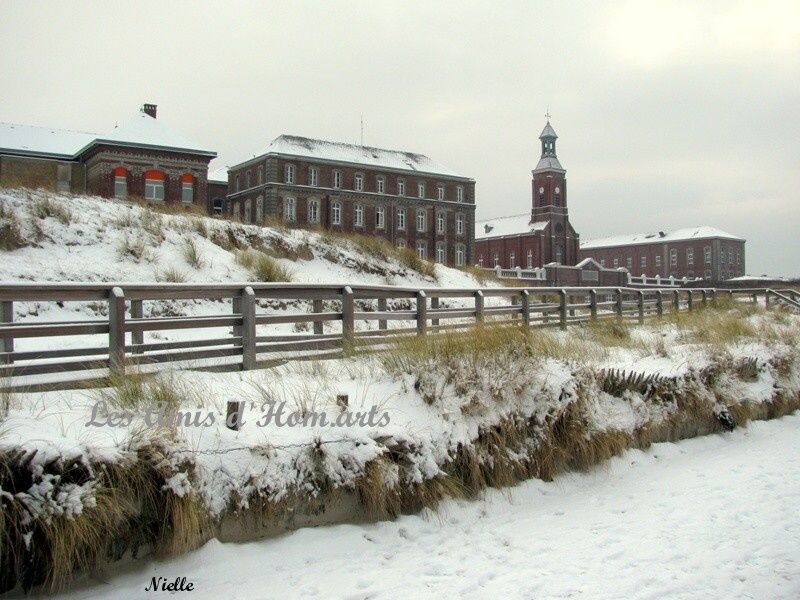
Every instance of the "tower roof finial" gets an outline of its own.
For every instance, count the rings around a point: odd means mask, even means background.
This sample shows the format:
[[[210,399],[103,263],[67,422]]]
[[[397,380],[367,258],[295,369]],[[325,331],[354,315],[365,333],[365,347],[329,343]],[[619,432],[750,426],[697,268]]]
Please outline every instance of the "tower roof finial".
[[[551,115],[550,115],[549,111],[549,107],[547,107],[545,116],[548,123],[549,123]]]

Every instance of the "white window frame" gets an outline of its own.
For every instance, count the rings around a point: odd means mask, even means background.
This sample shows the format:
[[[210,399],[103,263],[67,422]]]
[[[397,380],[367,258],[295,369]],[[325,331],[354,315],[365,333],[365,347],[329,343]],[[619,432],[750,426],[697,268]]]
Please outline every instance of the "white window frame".
[[[425,199],[425,183],[423,182],[418,182],[418,192],[417,197],[421,199]]]
[[[396,210],[396,214],[397,230],[400,231],[406,231],[406,208],[399,208]]]
[[[527,260],[526,264],[528,269],[532,269],[533,267],[533,253],[532,249],[528,249],[527,252],[526,260]]]
[[[165,180],[146,179],[145,181],[144,196],[146,200],[153,202],[164,202],[165,192]]]
[[[194,195],[193,194],[194,190],[194,186],[193,182],[181,182],[181,200],[183,204],[192,204],[194,199]]]
[[[687,266],[693,266],[694,264],[694,255],[693,248],[687,248],[686,251],[686,256]]]
[[[455,255],[455,265],[458,267],[464,267],[466,264],[466,249],[464,244],[456,244]],[[482,256],[481,258],[481,264],[482,262]]]
[[[458,186],[456,187],[456,191],[457,201],[460,202],[464,202],[464,187],[462,186]]]
[[[675,267],[677,266],[678,258],[678,253],[677,249],[673,248],[669,250],[670,262],[670,267]]]
[[[416,240],[416,250],[418,257],[424,260],[427,260],[427,241],[423,240]]]
[[[319,200],[313,198],[307,200],[307,219],[309,223],[320,223],[320,211],[319,209],[320,205]]]
[[[365,208],[363,204],[357,203],[354,205],[353,218],[353,222],[355,227],[364,227],[364,222]]]
[[[332,185],[333,183],[333,188],[337,189],[341,189],[342,187],[343,176],[341,170],[333,170],[333,178]]]
[[[375,214],[375,221],[376,219],[375,225],[377,229],[385,229],[385,207],[381,206],[377,206]]]
[[[400,196],[405,196],[405,180],[400,178],[397,181],[397,195]]]
[[[284,182],[288,184],[295,184],[295,176],[296,172],[294,164],[286,164],[284,168]]]
[[[626,266],[629,271],[630,269],[631,271],[633,262],[632,257],[628,256],[627,258],[626,256]]]
[[[446,231],[446,213],[443,211],[437,211],[436,218],[436,234],[444,234]]]
[[[286,221],[291,223],[296,222],[297,217],[296,208],[296,199],[292,197],[284,198],[283,214],[285,223]]]
[[[655,256],[655,266],[659,268],[661,267],[661,256],[660,254]]]
[[[416,231],[422,233],[427,231],[427,211],[424,209],[418,209],[416,212]]]
[[[318,177],[319,173],[318,168],[314,167],[309,167],[309,176],[308,180],[310,186],[317,187],[318,185]]]
[[[342,206],[340,201],[333,201],[331,204],[331,224],[336,225],[341,225],[342,219]]]
[[[437,242],[436,247],[436,262],[442,264],[446,264],[446,244],[443,242]]]
[[[258,168],[258,185],[262,185],[264,181],[263,179],[263,175],[264,169],[263,165],[259,165]]]
[[[614,268],[618,268],[619,266],[619,259],[618,257],[614,257],[612,263]]]
[[[499,266],[500,263],[499,254],[498,252],[495,252],[493,258],[494,263],[493,266],[495,267]]]
[[[707,264],[711,264],[712,262],[712,251],[711,246],[705,246],[704,249],[704,263]]]
[[[438,185],[437,186],[437,200],[442,201],[445,199],[445,186],[440,184]]]
[[[127,197],[127,176],[115,176],[114,189],[114,194],[115,198],[123,198]]]
[[[640,267],[642,268],[646,268],[647,266],[647,257],[645,256],[641,256],[640,259]]]
[[[456,234],[460,236],[465,234],[465,213],[456,213]]]
[[[384,194],[386,190],[386,181],[385,177],[379,175],[376,179],[376,187],[377,193],[379,193]]]
[[[356,173],[354,179],[354,190],[360,192],[364,192],[364,175],[361,173]]]
[[[516,260],[515,251],[510,251],[509,254],[509,268],[513,270],[516,266]]]

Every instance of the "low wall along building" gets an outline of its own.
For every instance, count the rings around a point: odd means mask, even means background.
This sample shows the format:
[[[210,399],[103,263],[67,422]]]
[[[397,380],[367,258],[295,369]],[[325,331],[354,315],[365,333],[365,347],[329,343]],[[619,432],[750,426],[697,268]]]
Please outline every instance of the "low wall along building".
[[[288,225],[319,227],[332,231],[381,237],[393,245],[413,249],[421,258],[453,266],[464,266],[472,262],[475,200],[475,183],[473,179],[462,176],[420,154],[326,141],[282,134],[254,158],[229,169],[226,214],[247,223],[262,223],[266,219],[276,219]]]
[[[14,124],[0,123],[0,185],[7,187],[40,187],[56,191],[93,194],[106,197],[140,197],[150,202],[196,206],[206,210],[208,203],[207,178],[208,164],[217,154],[172,131],[156,118],[156,105],[146,103],[139,112],[104,135]]]

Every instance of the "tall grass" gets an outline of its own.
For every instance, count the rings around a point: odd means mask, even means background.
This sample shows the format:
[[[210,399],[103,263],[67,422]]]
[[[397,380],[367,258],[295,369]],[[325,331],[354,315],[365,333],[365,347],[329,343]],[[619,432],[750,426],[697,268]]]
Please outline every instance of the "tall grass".
[[[0,250],[11,251],[24,247],[28,244],[22,233],[22,229],[20,221],[14,209],[4,203],[0,205]]]
[[[54,218],[66,226],[72,221],[73,217],[71,211],[60,201],[55,200],[46,194],[42,196],[31,205],[31,212],[34,217],[39,219]]]
[[[190,237],[185,237],[181,246],[181,252],[184,259],[189,265],[199,270],[205,267],[205,261],[199,248],[196,241]]]
[[[235,258],[237,263],[249,270],[255,281],[266,282],[288,282],[292,280],[293,275],[291,271],[283,267],[274,259],[262,252],[255,250],[250,249],[235,251]]]

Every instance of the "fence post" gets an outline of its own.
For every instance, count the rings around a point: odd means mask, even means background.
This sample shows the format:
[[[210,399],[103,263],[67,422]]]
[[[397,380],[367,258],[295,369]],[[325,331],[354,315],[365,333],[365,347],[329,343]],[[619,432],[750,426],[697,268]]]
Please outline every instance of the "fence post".
[[[419,335],[425,335],[427,332],[427,297],[423,289],[416,292],[416,311],[417,333]]]
[[[125,299],[123,290],[116,286],[111,289],[108,302],[109,322],[109,371],[114,375],[124,375],[125,369]]]
[[[704,288],[701,291],[701,300],[703,307],[707,306],[708,300],[707,292]]]
[[[693,293],[690,289],[687,292],[687,307],[688,311],[692,311],[693,309]]]
[[[765,308],[769,310],[770,304],[770,291],[769,289],[765,289]]]
[[[380,312],[387,312],[387,298],[377,298],[377,310]],[[378,326],[379,330],[384,331],[388,329],[388,319],[378,319]]]
[[[134,319],[139,319],[143,318],[143,300],[131,300],[130,305],[130,316]],[[132,345],[140,345],[144,343],[144,331],[141,330],[132,332]],[[133,352],[139,354],[143,351],[139,349],[134,349]]]
[[[440,299],[437,295],[430,298],[431,310],[435,310],[440,308]],[[431,320],[431,326],[439,326],[439,318],[435,318]]]
[[[674,312],[679,312],[680,310],[680,294],[679,290],[676,289],[672,291],[673,297],[673,306]]]
[[[565,330],[567,329],[567,294],[566,290],[562,289],[559,292],[559,298],[560,304],[559,309],[560,329]]]
[[[476,324],[483,322],[484,318],[484,296],[482,291],[479,290],[474,293],[475,309],[475,314]]]
[[[14,318],[13,301],[2,301],[0,304],[0,322],[8,324],[12,323]],[[4,338],[0,336],[0,352],[12,353],[14,350],[14,338],[9,336]],[[11,364],[13,360],[10,356],[0,359],[0,364]]]
[[[656,304],[657,314],[659,317],[663,316],[663,294],[662,290],[656,290]]]
[[[590,316],[591,320],[596,320],[597,316],[597,291],[593,288],[589,290],[590,312]]]
[[[232,314],[238,316],[242,314],[241,296],[235,295],[232,299]],[[242,334],[242,329],[241,325],[234,325],[232,329],[232,335],[235,337],[240,337]]]
[[[642,324],[644,323],[644,291],[640,290],[637,293],[638,320],[639,323]]]
[[[241,301],[242,325],[241,329],[242,341],[242,370],[252,370],[256,368],[256,340],[255,317],[255,297],[254,290],[248,286],[243,289],[241,296]]]
[[[353,342],[354,336],[354,298],[353,292],[350,286],[345,286],[342,291],[342,330],[343,342],[349,344]]]
[[[531,318],[530,293],[526,290],[522,290],[521,295],[521,307],[522,323],[525,328],[530,327]]]
[[[322,313],[324,305],[322,299],[314,299],[312,302],[312,311],[315,313]],[[315,335],[319,335],[323,334],[323,321],[315,321],[313,324],[313,332]]]
[[[623,314],[623,291],[620,287],[616,291],[616,313],[619,318],[622,318]]]

